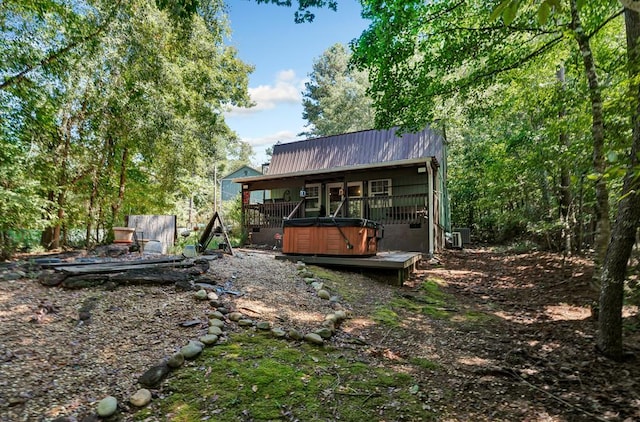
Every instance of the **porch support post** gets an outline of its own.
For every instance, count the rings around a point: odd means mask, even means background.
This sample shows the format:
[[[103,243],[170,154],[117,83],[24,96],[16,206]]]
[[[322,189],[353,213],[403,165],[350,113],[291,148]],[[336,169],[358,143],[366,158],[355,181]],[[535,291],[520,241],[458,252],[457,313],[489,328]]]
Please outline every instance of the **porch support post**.
[[[429,256],[432,257],[434,256],[434,236],[435,232],[434,219],[434,186],[433,179],[434,181],[433,172],[434,170],[430,164],[426,163],[427,170],[428,184],[428,246]]]

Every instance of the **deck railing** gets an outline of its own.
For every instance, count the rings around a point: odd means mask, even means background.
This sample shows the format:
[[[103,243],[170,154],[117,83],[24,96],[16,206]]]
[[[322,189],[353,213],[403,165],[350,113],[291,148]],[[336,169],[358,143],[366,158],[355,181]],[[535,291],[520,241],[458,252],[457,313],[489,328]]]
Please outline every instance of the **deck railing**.
[[[362,198],[349,198],[341,209],[340,217],[366,218],[385,224],[418,224],[426,222],[427,211],[427,194],[413,194],[411,195],[401,195],[381,196]],[[246,227],[277,228],[282,226],[283,219],[291,215],[299,202],[268,202],[260,204],[250,204],[244,205]],[[317,212],[305,212],[303,207],[299,207],[291,218],[318,216]]]

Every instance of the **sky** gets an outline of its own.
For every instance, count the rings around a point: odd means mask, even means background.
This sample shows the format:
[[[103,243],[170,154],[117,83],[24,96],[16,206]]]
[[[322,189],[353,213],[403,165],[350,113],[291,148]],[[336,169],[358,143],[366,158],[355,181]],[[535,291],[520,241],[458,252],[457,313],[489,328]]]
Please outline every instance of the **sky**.
[[[302,92],[312,70],[313,63],[331,46],[337,43],[347,44],[361,34],[368,26],[368,22],[360,17],[361,7],[357,0],[339,0],[337,13],[328,9],[314,10],[316,17],[312,23],[295,24],[294,19],[295,7],[281,7],[270,4],[258,4],[252,0],[228,0],[232,34],[228,43],[236,48],[240,59],[256,68],[249,79],[249,93],[256,106],[250,109],[236,109],[224,115],[226,122],[241,138],[252,146],[255,154],[251,160],[254,168],[260,170],[262,164],[270,160],[264,151],[278,142],[284,143],[305,138],[297,135],[305,130],[306,121],[302,117]]]

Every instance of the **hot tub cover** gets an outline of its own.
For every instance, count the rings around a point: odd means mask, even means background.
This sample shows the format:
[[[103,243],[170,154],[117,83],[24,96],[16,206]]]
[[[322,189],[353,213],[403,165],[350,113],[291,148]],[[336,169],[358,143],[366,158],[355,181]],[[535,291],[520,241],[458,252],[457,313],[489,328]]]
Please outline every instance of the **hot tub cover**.
[[[375,221],[358,218],[347,218],[317,217],[310,217],[308,218],[299,218],[284,220],[283,223],[283,227],[364,227],[376,229],[380,228],[382,225]]]

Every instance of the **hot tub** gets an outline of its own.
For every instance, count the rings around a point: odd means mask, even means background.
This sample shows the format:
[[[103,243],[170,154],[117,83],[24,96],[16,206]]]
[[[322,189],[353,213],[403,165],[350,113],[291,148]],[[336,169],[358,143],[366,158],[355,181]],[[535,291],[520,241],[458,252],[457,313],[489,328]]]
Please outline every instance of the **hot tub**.
[[[349,256],[371,256],[377,253],[378,242],[382,237],[382,224],[369,220],[357,218],[341,218],[319,217],[317,218],[301,218],[285,220],[283,226],[282,253],[287,254],[320,255]]]

